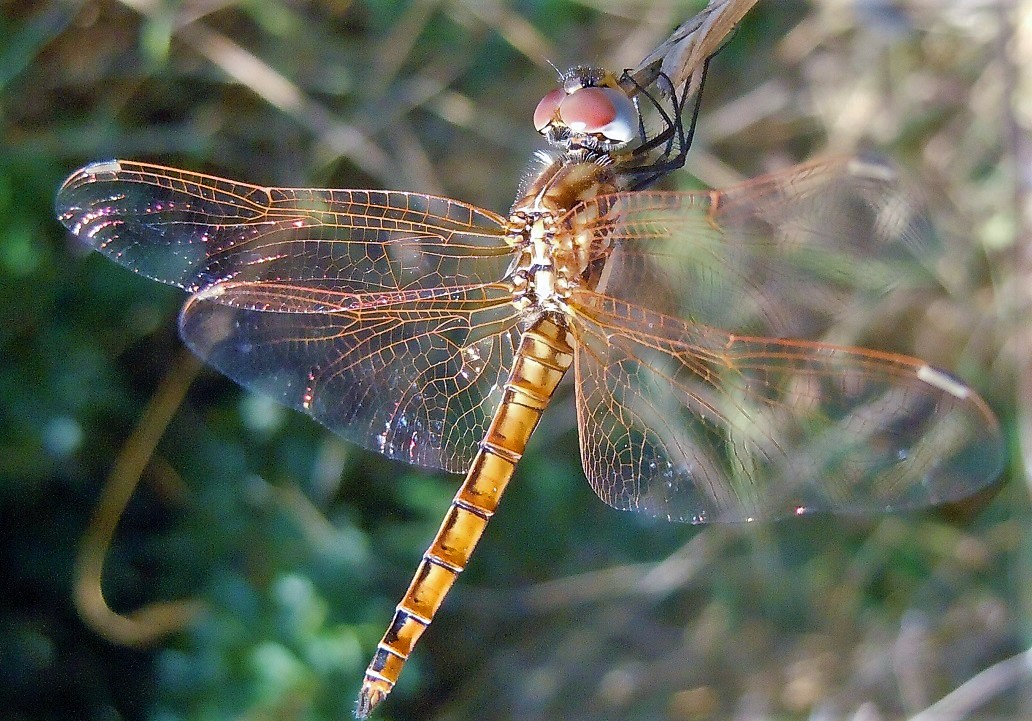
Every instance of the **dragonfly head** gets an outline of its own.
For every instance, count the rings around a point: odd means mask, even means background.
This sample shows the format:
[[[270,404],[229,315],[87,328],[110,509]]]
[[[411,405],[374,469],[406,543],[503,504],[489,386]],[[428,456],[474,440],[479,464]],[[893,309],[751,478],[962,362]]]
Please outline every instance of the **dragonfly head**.
[[[563,76],[561,86],[546,94],[534,111],[534,127],[553,145],[569,151],[586,151],[590,154],[605,155],[638,137],[640,124],[638,110],[635,104],[621,88],[612,74],[599,68],[576,67]]]

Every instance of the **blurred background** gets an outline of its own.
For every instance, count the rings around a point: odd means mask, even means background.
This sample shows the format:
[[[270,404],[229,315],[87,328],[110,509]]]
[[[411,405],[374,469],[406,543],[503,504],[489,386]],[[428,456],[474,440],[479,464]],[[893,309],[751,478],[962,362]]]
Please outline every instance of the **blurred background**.
[[[386,461],[345,444],[311,421],[243,392],[212,371],[197,369],[176,339],[175,316],[184,296],[87,253],[53,218],[53,194],[65,175],[86,162],[117,157],[144,159],[263,184],[391,188],[444,194],[504,213],[538,143],[529,115],[560,69],[582,62],[631,67],[704,3],[624,0],[494,2],[59,0],[0,3],[0,551],[0,716],[7,719],[346,719],[368,659],[459,481]],[[1026,462],[1032,447],[1032,255],[1029,128],[1032,124],[1032,2],[827,0],[823,2],[760,2],[712,64],[696,140],[685,169],[670,181],[684,187],[721,186],[822,154],[876,149],[898,160],[951,232],[955,274],[914,325],[897,331],[916,355],[961,374],[1000,415],[1011,457],[998,486],[966,503],[905,515],[864,518],[817,517],[744,528],[674,526],[611,510],[592,494],[579,468],[572,407],[552,408],[484,541],[380,713],[382,719],[1026,719],[1032,717],[1032,530]],[[86,541],[90,519],[101,500],[128,493],[139,479],[123,514],[113,499]],[[113,616],[100,601],[96,573],[105,530],[114,532],[101,583]],[[73,604],[75,558],[81,555],[80,609]]]

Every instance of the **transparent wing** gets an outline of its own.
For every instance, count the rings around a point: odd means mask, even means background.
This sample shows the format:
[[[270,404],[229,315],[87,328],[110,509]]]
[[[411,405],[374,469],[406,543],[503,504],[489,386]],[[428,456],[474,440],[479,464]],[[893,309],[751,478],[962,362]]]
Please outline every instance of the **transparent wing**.
[[[966,495],[992,480],[1001,466],[1002,444],[996,419],[974,392],[947,374],[912,358],[855,348],[862,343],[891,344],[879,319],[905,308],[929,281],[939,250],[932,227],[886,165],[858,160],[837,160],[794,169],[723,191],[696,193],[622,193],[593,199],[570,211],[563,224],[594,240],[604,267],[596,292],[580,291],[570,299],[570,312],[577,341],[578,408],[585,470],[596,492],[612,505],[688,521],[761,519],[812,510],[859,512],[916,507]]]
[[[510,286],[502,282],[513,259],[500,216],[444,198],[402,192],[265,188],[126,160],[91,165],[69,177],[57,196],[58,215],[68,228],[100,251],[133,271],[192,291],[180,319],[181,335],[195,352],[235,381],[306,413],[348,439],[396,459],[455,472],[465,471],[497,403],[519,334]]]
[[[91,164],[72,174],[59,189],[56,202],[57,216],[72,232],[115,261],[147,277],[194,292],[223,281],[273,281],[302,284],[309,291],[326,290],[356,293],[458,287],[500,280],[511,261],[512,250],[505,241],[501,216],[448,198],[394,191],[269,188],[148,164],[119,160]]]
[[[375,294],[365,303],[356,303],[352,295],[320,293],[317,300],[294,287],[271,283],[224,283],[192,296],[179,318],[181,335],[191,348],[213,366],[246,387],[306,413],[349,440],[397,460],[456,473],[467,470],[498,403],[520,336],[510,288],[501,284],[450,290],[436,297],[424,292],[393,293],[381,303]]]
[[[797,167],[724,190],[694,193],[650,192],[619,193],[592,199],[570,211],[564,222],[590,237],[606,256],[606,274],[599,292],[695,323],[726,329],[739,334],[832,340],[851,345],[857,340],[846,336],[825,338],[831,330],[842,334],[858,317],[876,313],[885,303],[900,299],[898,292],[937,284],[930,272],[941,252],[933,227],[909,194],[902,190],[894,169],[880,162],[846,158]]]
[[[862,513],[914,508],[961,498],[986,485],[998,474],[1004,453],[996,419],[979,396],[949,374],[903,356],[812,342],[738,336],[712,327],[695,325],[592,292],[578,291],[571,300],[576,338],[577,404],[583,466],[592,487],[610,505],[683,522],[740,521],[823,511]]]

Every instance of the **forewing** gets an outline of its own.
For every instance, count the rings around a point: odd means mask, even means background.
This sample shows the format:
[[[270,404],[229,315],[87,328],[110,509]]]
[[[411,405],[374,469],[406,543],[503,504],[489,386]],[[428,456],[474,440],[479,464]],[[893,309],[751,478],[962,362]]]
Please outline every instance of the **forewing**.
[[[66,226],[96,249],[134,271],[193,292],[181,314],[181,335],[195,352],[238,383],[309,414],[344,437],[395,459],[456,472],[465,470],[486,427],[511,362],[518,332],[510,287],[503,282],[513,257],[499,215],[444,198],[403,192],[266,188],[127,160],[92,164],[72,175],[59,190],[56,208]]]
[[[320,291],[362,293],[472,285],[500,280],[511,261],[511,250],[504,238],[503,219],[488,211],[442,197],[392,191],[267,188],[166,167],[120,160],[92,164],[70,175],[58,192],[56,203],[59,220],[92,247],[137,273],[194,292],[223,281],[272,281],[303,286],[307,294]]]
[[[888,292],[934,285],[928,269],[934,266],[939,250],[934,231],[921,209],[902,188],[892,167],[873,161],[841,159],[796,168],[724,190],[694,193],[649,192],[621,193],[592,199],[571,211],[565,222],[608,254],[603,291],[614,298],[640,304],[669,315],[740,334],[832,340],[843,345],[864,341],[846,334],[867,314],[875,314],[880,305],[891,299]]]
[[[861,513],[913,508],[962,498],[989,483],[1000,470],[1003,452],[998,423],[979,396],[950,375],[911,358],[813,342],[737,336],[713,327],[695,325],[589,291],[576,291],[571,299],[576,345],[577,404],[583,466],[592,487],[610,505],[683,522],[742,521],[824,511]]]
[[[904,356],[860,350],[854,345],[892,343],[879,323],[887,314],[898,313],[935,286],[934,269],[941,253],[933,227],[887,165],[874,161],[842,159],[797,168],[722,191],[692,193],[624,192],[589,200],[569,212],[561,224],[596,249],[603,268],[596,292],[580,291],[570,301],[577,341],[578,406],[585,471],[597,492],[612,505],[688,521],[760,519],[816,510],[859,512],[915,507],[960,497],[990,482],[1000,467],[1003,448],[995,419],[975,392],[943,372]]]

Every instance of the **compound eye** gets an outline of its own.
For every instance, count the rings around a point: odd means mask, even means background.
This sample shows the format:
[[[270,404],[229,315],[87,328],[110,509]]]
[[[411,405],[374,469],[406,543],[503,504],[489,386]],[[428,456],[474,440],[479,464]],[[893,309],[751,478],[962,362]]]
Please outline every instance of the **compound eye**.
[[[584,87],[560,100],[559,113],[562,120],[571,130],[580,133],[601,135],[611,142],[626,142],[634,139],[637,128],[637,111],[632,101],[622,91],[605,87]]]
[[[534,112],[533,119],[535,129],[541,133],[552,122],[556,115],[560,105],[566,96],[565,92],[561,88],[557,88],[544,96],[538,104]]]

